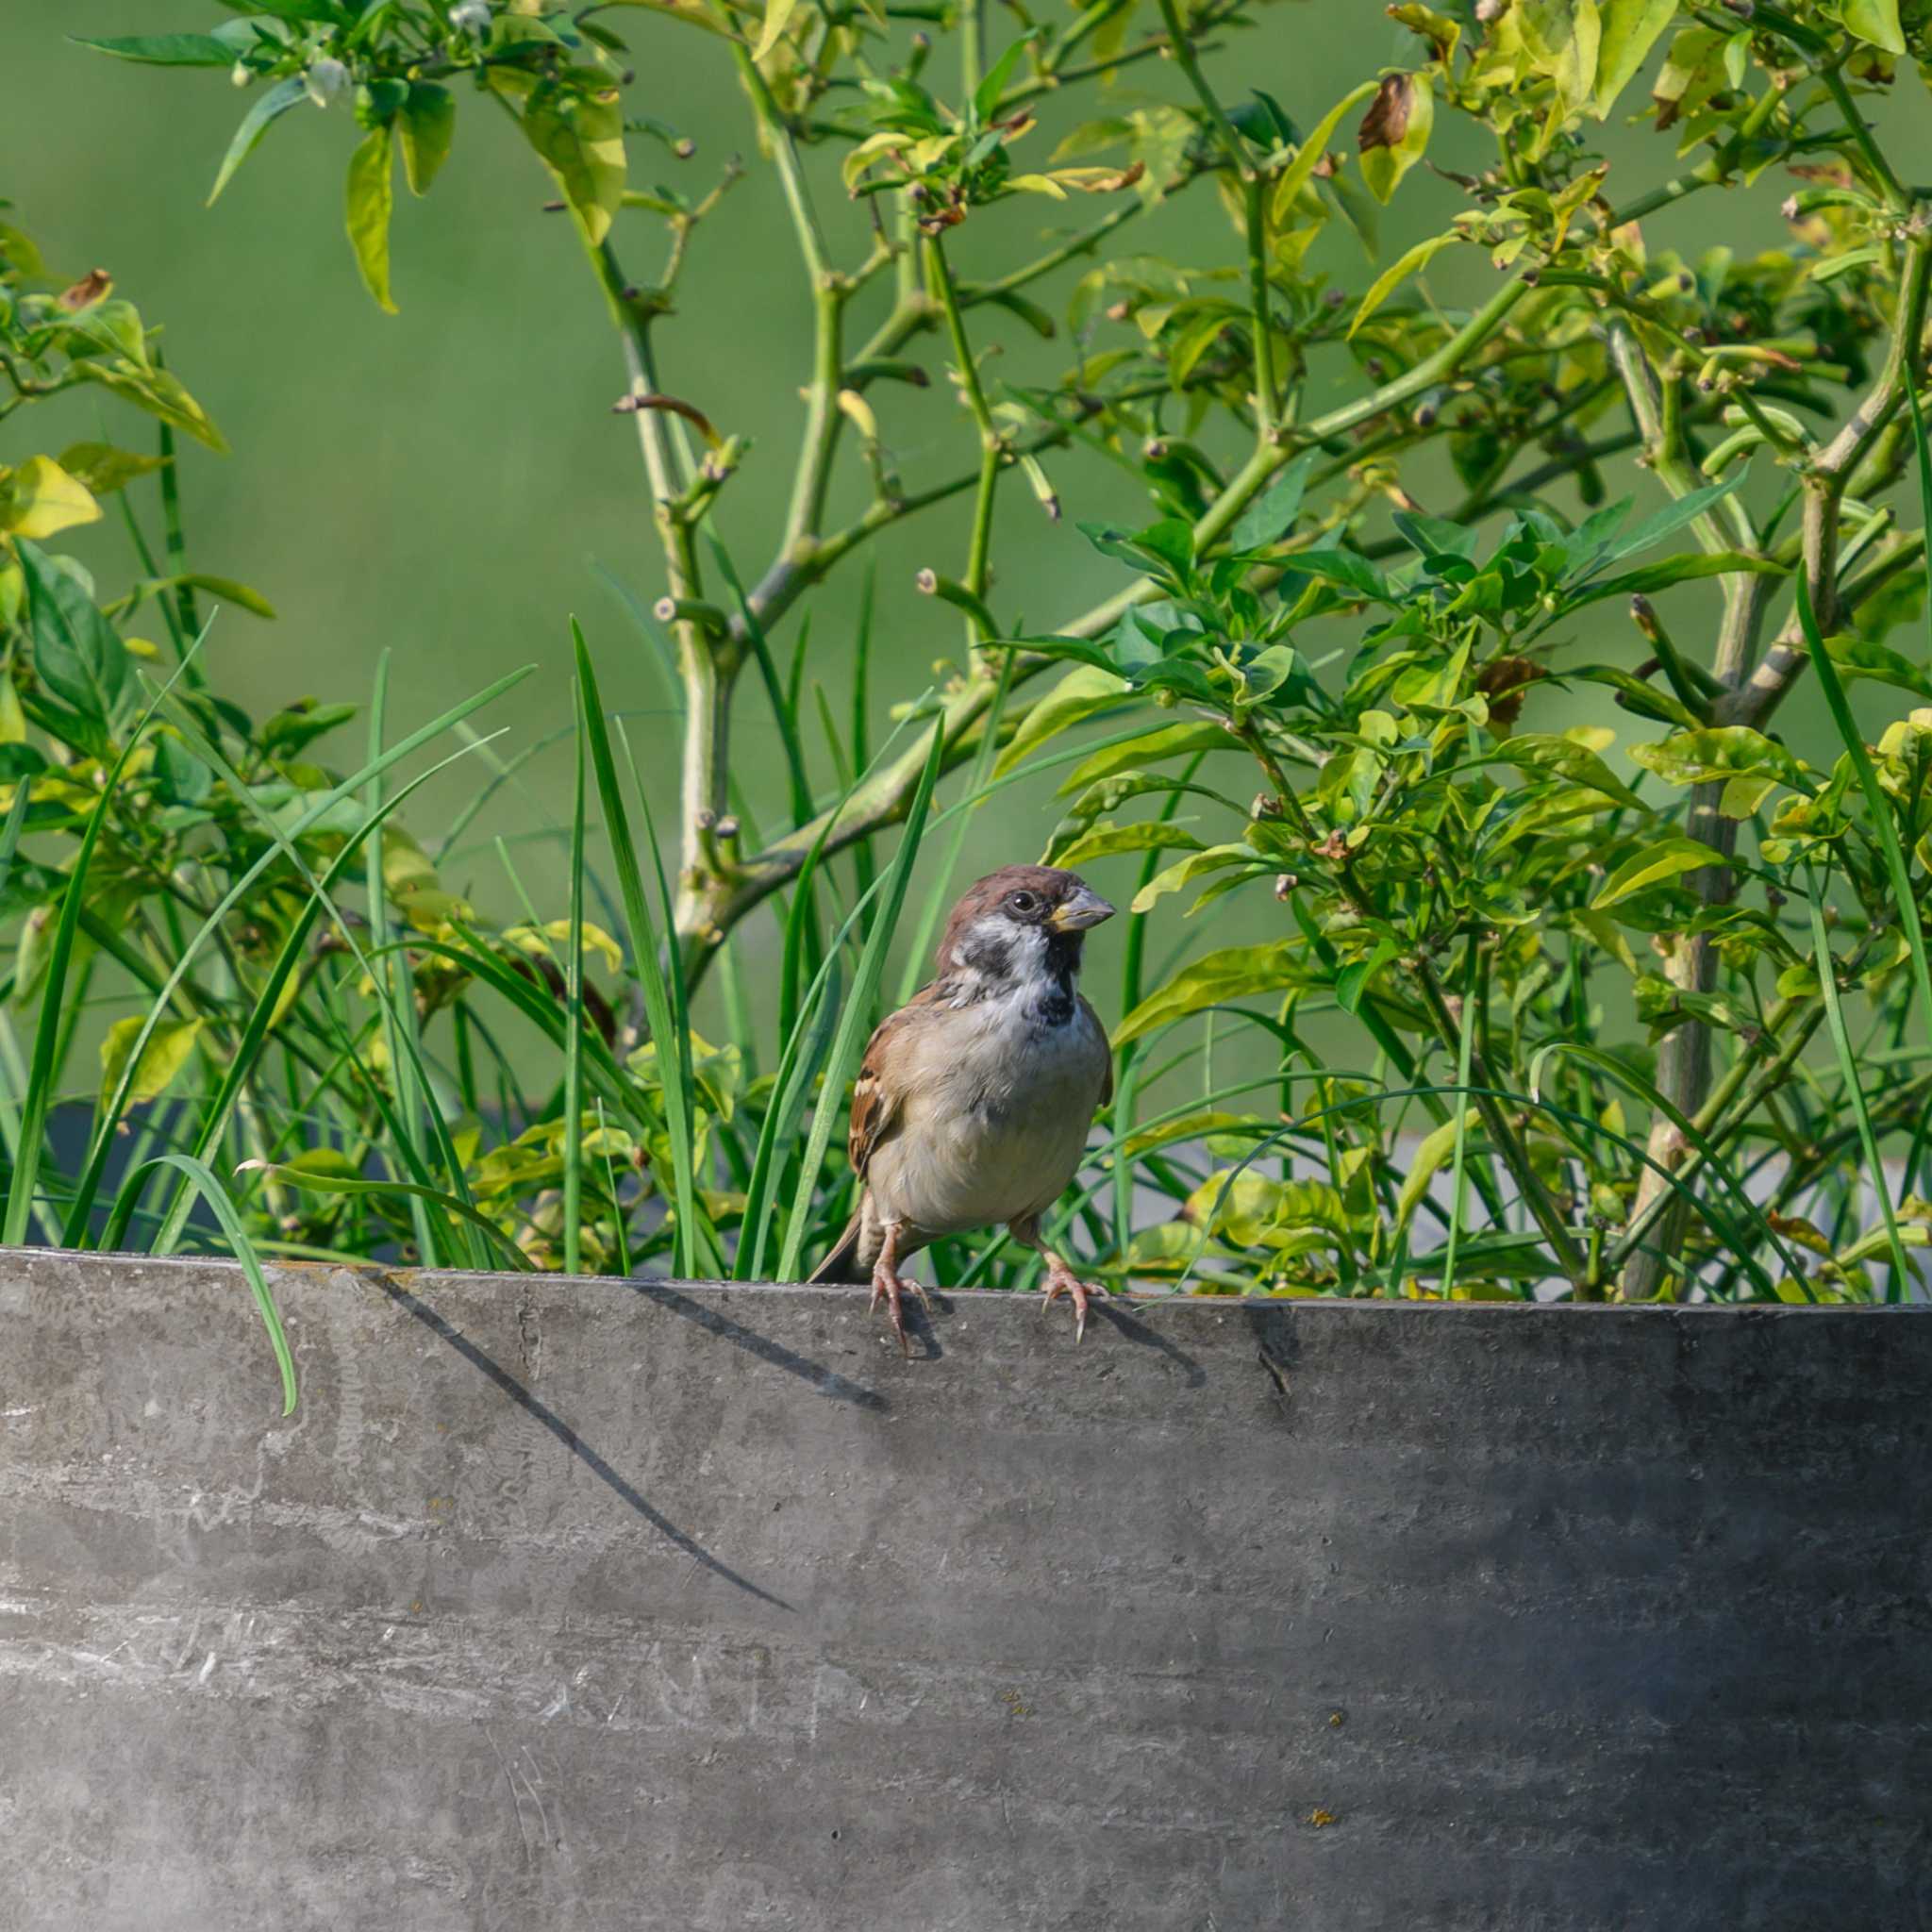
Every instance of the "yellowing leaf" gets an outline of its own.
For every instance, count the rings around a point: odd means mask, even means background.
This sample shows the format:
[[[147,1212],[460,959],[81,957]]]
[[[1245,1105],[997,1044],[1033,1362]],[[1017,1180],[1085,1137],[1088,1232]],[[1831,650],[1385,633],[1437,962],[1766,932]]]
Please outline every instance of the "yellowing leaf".
[[[1424,240],[1408,249],[1378,277],[1366,293],[1350,325],[1348,334],[1351,338],[1368,318],[1376,311],[1402,282],[1424,267],[1441,250],[1464,238],[1454,231]]]
[[[1654,46],[1677,15],[1676,0],[1599,0],[1600,26],[1594,111],[1599,119],[1606,118],[1624,87],[1636,75]]]
[[[546,79],[531,90],[523,121],[526,137],[557,179],[573,212],[592,247],[603,242],[622,200],[626,168],[622,108],[615,88],[591,92]]]
[[[104,442],[84,441],[71,445],[58,456],[59,465],[95,495],[109,493],[133,480],[164,467],[164,458],[135,454]]]
[[[1437,1173],[1453,1155],[1458,1124],[1452,1118],[1426,1135],[1415,1150],[1397,1198],[1395,1214],[1397,1228],[1406,1227],[1423,1201]],[[1481,1124],[1480,1109],[1470,1108],[1463,1118],[1464,1130],[1473,1133]]]
[[[65,529],[99,520],[103,512],[88,489],[59,465],[45,456],[35,456],[11,474],[0,473],[0,530],[37,541]]]
[[[124,1101],[124,1108],[158,1098],[187,1064],[204,1023],[198,1019],[158,1025],[145,1043]],[[133,1015],[113,1024],[100,1048],[103,1074],[99,1104],[105,1116],[125,1072],[138,1037],[146,1023],[145,1016]]]
[[[541,928],[523,925],[507,930],[503,936],[506,942],[533,957],[542,957],[550,952],[553,945],[568,945],[571,928],[568,919],[557,919],[545,923]],[[624,960],[621,947],[608,931],[589,920],[582,924],[583,940],[587,948],[599,954],[613,973],[622,972]]]
[[[1564,107],[1574,111],[1589,102],[1595,92],[1602,27],[1597,0],[1519,0],[1524,37],[1539,70],[1553,78]]]
[[[774,47],[796,8],[797,0],[768,0],[760,32],[752,53],[753,60],[762,60]]]
[[[841,389],[837,397],[838,407],[855,425],[867,441],[875,443],[879,439],[875,416],[870,406],[857,391]]]
[[[913,137],[904,132],[889,130],[872,135],[850,151],[841,164],[841,177],[848,192],[852,191],[872,163],[887,154],[910,146]]]
[[[1360,125],[1357,138],[1363,179],[1378,201],[1389,203],[1401,180],[1425,151],[1433,121],[1433,92],[1426,74],[1391,75],[1379,83],[1376,94]]]
[[[388,313],[396,312],[390,287],[390,225],[393,201],[393,151],[391,132],[386,126],[374,129],[351,155],[346,186],[346,227],[362,278],[377,305]]]
[[[1066,192],[1056,179],[1037,173],[1012,176],[1006,185],[1015,191],[1044,194],[1058,200],[1066,200]]]

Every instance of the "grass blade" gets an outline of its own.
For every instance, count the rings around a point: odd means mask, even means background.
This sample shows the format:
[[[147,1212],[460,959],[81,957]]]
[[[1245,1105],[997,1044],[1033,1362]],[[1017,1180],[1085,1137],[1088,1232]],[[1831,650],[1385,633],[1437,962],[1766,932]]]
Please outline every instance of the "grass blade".
[[[248,1281],[280,1373],[284,1417],[293,1414],[297,1402],[297,1381],[292,1358],[280,1315],[258,1257],[227,1191],[205,1163],[182,1153],[169,1152],[156,1157],[135,1168],[125,1181],[109,1224],[114,1244],[124,1238],[129,1217],[150,1172],[162,1166],[178,1171],[208,1203]]]
[[[240,1172],[258,1173],[298,1190],[326,1194],[367,1197],[404,1195],[414,1206],[434,1207],[479,1230],[518,1272],[536,1272],[533,1261],[473,1204],[431,1186],[387,1177],[369,1179],[306,1169],[296,1164],[283,1164],[256,1159],[242,1163]]]
[[[59,1060],[66,987],[92,858],[119,786],[134,752],[160,705],[187,666],[185,658],[142,712],[103,783],[101,795],[91,814],[63,894],[54,946],[50,953],[37,1022],[34,1051],[22,1109],[16,1161],[10,1177],[4,1216],[0,1216],[0,1243],[15,1247],[23,1242],[34,1199],[44,1145],[45,1128]],[[28,786],[21,779],[14,808]]]
[[[579,730],[587,748],[613,858],[650,1038],[657,1043],[660,1091],[673,1164],[674,1274],[690,1279],[698,1272],[694,1158],[693,1086],[689,1070],[689,1042],[659,958],[659,937],[648,905],[639,856],[622,793],[593,665],[580,625],[573,618],[571,630],[576,667]]]
[[[1842,1012],[1824,914],[1823,896],[1815,872],[1807,867],[1808,907],[1814,955],[1829,1032],[1838,1057],[1841,1077],[1853,1109],[1873,1186],[1883,1211],[1893,1272],[1888,1301],[1902,1299],[1913,1278],[1897,1224],[1854,1052]]]
[[[905,832],[884,884],[884,900],[872,923],[828,1062],[796,1189],[778,1271],[780,1280],[795,1280],[812,1199],[844,1091],[871,1029],[868,1023],[889,944],[904,904],[946,746],[943,712],[934,718],[928,753],[908,813]]]
[[[1836,729],[1853,763],[1871,817],[1909,951],[1919,1006],[1928,1042],[1932,1044],[1932,967],[1928,967],[1923,920],[1912,889],[1909,867],[1867,748],[1853,716],[1845,690],[1821,633],[1802,572],[1797,580],[1797,608],[1803,633]],[[1932,504],[1932,475],[1928,475],[1925,444],[1914,397],[1914,425],[1918,430],[1922,477]],[[1914,1182],[1916,1151],[1904,1180],[1908,1192]],[[1874,1172],[1875,1184],[1884,1191],[1883,1176]]]
[[[581,1274],[582,1141],[584,1008],[584,859],[586,795],[586,732],[576,733],[575,747],[568,935],[566,961],[566,1018],[564,1086],[563,1272],[572,1275]]]
[[[426,1171],[430,1165],[416,1143],[427,1097],[417,1084],[418,1049],[415,1004],[407,954],[390,958],[391,924],[384,841],[378,829],[368,865],[367,909],[373,951],[384,961],[375,982],[380,999],[384,1037],[394,1088],[398,1121],[417,1169]],[[372,762],[382,753],[391,653],[385,648],[378,659],[371,703],[369,754]],[[423,1264],[435,1268],[441,1258],[435,1227],[423,1205],[412,1196],[409,1206]],[[366,803],[370,812],[380,812],[384,784],[379,774],[370,779]]]

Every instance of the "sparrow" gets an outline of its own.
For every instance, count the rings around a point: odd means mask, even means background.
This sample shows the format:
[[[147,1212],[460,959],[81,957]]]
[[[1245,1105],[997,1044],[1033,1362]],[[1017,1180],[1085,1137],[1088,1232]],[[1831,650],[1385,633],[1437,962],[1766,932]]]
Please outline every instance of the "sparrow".
[[[1112,1094],[1111,1049],[1098,1017],[1075,987],[1086,932],[1113,915],[1113,908],[1071,872],[1044,866],[1008,866],[977,881],[952,909],[938,950],[933,979],[878,1026],[865,1051],[853,1093],[848,1147],[862,1191],[852,1223],[810,1280],[872,1284],[874,1310],[884,1301],[902,1349],[909,1353],[901,1298],[909,1291],[930,1307],[924,1287],[898,1273],[907,1258],[941,1237],[1004,1223],[1014,1240],[1043,1254],[1048,1268],[1042,1309],[1063,1294],[1074,1302],[1076,1342],[1084,1334],[1090,1297],[1107,1291],[1083,1280],[1041,1240],[1040,1222],[1076,1174],[1095,1113]]]

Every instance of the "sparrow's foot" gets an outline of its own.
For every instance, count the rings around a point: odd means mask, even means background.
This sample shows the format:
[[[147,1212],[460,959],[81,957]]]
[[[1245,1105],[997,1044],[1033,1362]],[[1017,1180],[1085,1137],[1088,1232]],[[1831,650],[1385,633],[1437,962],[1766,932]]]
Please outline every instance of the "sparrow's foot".
[[[1047,1280],[1041,1303],[1042,1312],[1063,1294],[1072,1298],[1075,1316],[1075,1344],[1084,1338],[1091,1297],[1106,1298],[1108,1291],[1102,1284],[1084,1282],[1058,1257],[1049,1255]]]
[[[897,1274],[882,1258],[873,1271],[873,1291],[870,1310],[875,1311],[882,1300],[886,1305],[892,1328],[905,1354],[909,1357],[910,1347],[903,1314],[902,1299],[907,1293],[916,1296],[927,1312],[931,1313],[931,1303],[925,1288],[917,1280]]]

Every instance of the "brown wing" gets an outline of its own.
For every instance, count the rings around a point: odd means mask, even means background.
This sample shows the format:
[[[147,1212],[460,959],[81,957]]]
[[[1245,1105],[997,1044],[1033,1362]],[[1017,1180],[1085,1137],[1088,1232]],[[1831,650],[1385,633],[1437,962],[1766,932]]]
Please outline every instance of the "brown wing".
[[[1107,1107],[1113,1097],[1115,1085],[1110,1045],[1105,1028],[1091,1004],[1082,995],[1076,995],[1081,1008],[1092,1023],[1106,1048],[1106,1060],[1102,1091],[1098,1104],[1101,1108]]]
[[[848,1154],[854,1172],[863,1179],[873,1153],[892,1129],[900,1111],[901,1097],[884,1072],[896,1041],[903,1041],[907,1028],[918,1024],[938,1001],[936,985],[921,988],[910,1002],[882,1022],[867,1044],[855,1084],[850,1113]]]

